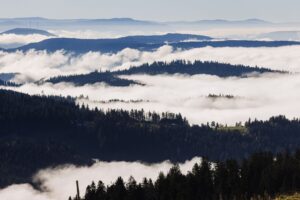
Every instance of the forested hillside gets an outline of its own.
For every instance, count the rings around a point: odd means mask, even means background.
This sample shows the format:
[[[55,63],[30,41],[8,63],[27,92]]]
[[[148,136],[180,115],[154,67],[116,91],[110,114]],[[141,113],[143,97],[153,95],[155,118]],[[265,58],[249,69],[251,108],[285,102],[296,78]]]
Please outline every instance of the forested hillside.
[[[8,81],[4,81],[0,79],[0,86],[5,86],[16,87],[21,85]]]
[[[85,39],[63,38],[53,38],[42,41],[41,42],[33,43],[14,49],[9,49],[8,52],[23,51],[28,51],[32,49],[39,50],[43,50],[51,52],[62,50],[79,54],[86,53],[91,51],[95,52],[110,53],[116,53],[124,49],[129,48],[141,50],[146,51],[153,51],[165,45],[168,40],[166,39],[164,42],[158,43],[156,38],[152,43],[149,43],[150,39],[148,39],[145,41],[141,41],[139,36],[136,41],[134,37],[130,37],[111,39]],[[179,41],[172,43],[167,44],[175,49],[179,48],[185,50],[194,48],[211,47],[243,47],[247,48],[258,47],[279,47],[286,46],[299,45],[300,42],[294,41],[269,41],[237,40],[222,40],[216,41],[201,41],[197,42]],[[187,40],[194,38],[192,37],[188,37]]]
[[[277,71],[265,68],[253,67],[246,66],[240,65],[233,65],[224,63],[212,62],[207,62],[197,61],[193,62],[181,60],[177,60],[169,63],[163,62],[155,62],[151,64],[144,64],[140,66],[130,68],[125,70],[113,71],[100,72],[96,71],[88,74],[84,74],[64,76],[53,77],[48,79],[44,81],[40,81],[39,83],[49,82],[54,84],[63,82],[67,82],[75,84],[77,86],[81,86],[87,84],[104,83],[111,86],[117,86],[121,87],[128,86],[136,84],[143,84],[134,81],[118,77],[118,75],[126,75],[145,74],[152,75],[173,74],[177,74],[198,75],[202,74],[218,76],[223,78],[228,77],[247,77],[252,74],[275,73],[287,73],[282,71]]]
[[[32,35],[34,34],[54,37],[57,36],[53,34],[48,32],[49,31],[40,30],[40,29],[24,28],[13,28],[15,29],[8,30],[4,32],[0,33],[0,35],[8,34],[23,35]]]
[[[285,150],[295,151],[300,146],[300,123],[299,119],[289,120],[283,116],[273,117],[267,121],[260,121],[254,120],[246,122],[244,126],[233,129],[216,123],[190,126],[186,119],[179,114],[163,113],[162,115],[135,110],[130,111],[112,110],[105,112],[97,109],[92,111],[86,106],[77,106],[72,98],[37,96],[31,96],[11,91],[0,90],[0,122],[1,126],[0,139],[0,147],[1,151],[0,158],[1,186],[15,182],[29,181],[30,176],[37,170],[45,167],[64,163],[89,164],[92,158],[96,158],[109,161],[114,160],[157,162],[168,159],[175,161],[183,161],[198,156],[204,156],[214,160],[223,160],[231,158],[242,159],[257,151],[268,151],[276,153]]]
[[[159,74],[186,74],[191,75],[202,74],[213,75],[221,77],[231,77],[229,76],[246,77],[248,74],[255,73],[259,74],[264,73],[268,73],[272,72],[283,73],[282,71],[276,71],[266,68],[252,67],[240,65],[235,65],[224,63],[201,61],[197,61],[191,62],[189,61],[179,60],[177,61],[173,61],[169,63],[163,62],[155,62],[151,64],[147,63],[137,67],[132,67],[127,70],[125,70],[114,72],[117,74],[123,75],[142,74],[158,75]]]
[[[63,76],[54,77],[45,81],[55,84],[63,82],[72,83],[76,85],[77,86],[82,86],[88,84],[103,83],[112,86],[124,87],[136,84],[141,84],[134,81],[126,79],[123,79],[116,76],[109,72],[97,72],[97,71],[87,74],[65,76]]]

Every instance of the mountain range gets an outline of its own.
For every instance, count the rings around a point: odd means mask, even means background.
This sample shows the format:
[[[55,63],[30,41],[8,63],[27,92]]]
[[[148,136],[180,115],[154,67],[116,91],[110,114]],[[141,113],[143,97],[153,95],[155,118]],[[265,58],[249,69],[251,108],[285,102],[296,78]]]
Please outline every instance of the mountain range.
[[[139,36],[132,36],[110,39],[86,39],[64,38],[53,38],[45,40],[40,42],[28,44],[21,47],[8,50],[10,51],[14,51],[18,50],[25,51],[32,49],[41,50],[46,50],[50,52],[63,49],[67,51],[78,53],[85,53],[91,51],[100,51],[105,53],[114,52],[120,51],[126,48],[132,48],[142,50],[151,50],[156,49],[168,43],[172,44],[176,44],[182,42],[186,42],[190,40],[203,41],[209,41],[213,39],[213,38],[207,36],[186,34],[167,34],[163,35]]]
[[[109,25],[118,26],[122,25],[131,26],[146,26],[179,25],[204,25],[231,26],[256,25],[275,25],[280,23],[275,23],[259,19],[234,20],[215,19],[209,20],[182,21],[173,21],[161,22],[144,20],[140,20],[129,18],[121,18],[99,19],[50,19],[38,17],[29,17],[25,18],[0,18],[0,26],[14,26],[18,27],[23,26],[27,27],[52,26],[58,26],[56,27],[63,26],[102,26]]]
[[[4,18],[0,19],[0,26],[6,26],[27,27],[52,26],[81,26],[102,25],[140,25],[158,25],[159,23],[148,21],[137,20],[129,18],[122,18],[100,19],[50,19],[38,17],[29,17],[27,18]]]
[[[195,48],[208,47],[206,46],[217,47],[275,47],[296,45],[300,45],[300,42],[292,41],[262,41],[240,40],[225,40],[215,41],[205,36],[198,36],[198,38],[202,38],[203,40],[194,42],[184,41],[186,40],[175,42],[176,40],[174,38],[173,43],[168,43],[167,40],[165,42],[161,42],[168,37],[164,36],[153,36],[153,38],[148,36],[148,43],[140,40],[141,36],[131,36],[127,37],[113,39],[85,39],[63,38],[53,38],[45,40],[40,42],[28,44],[18,48],[6,50],[10,52],[19,51],[27,51],[32,49],[39,50],[45,50],[49,52],[53,52],[59,50],[64,50],[68,52],[77,53],[77,54],[86,53],[91,51],[95,52],[110,53],[115,53],[124,49],[129,48],[146,51],[152,51],[157,49],[167,44],[175,48],[180,48],[185,50]],[[185,37],[186,39],[193,38],[193,37]],[[182,39],[181,35],[179,38]]]
[[[190,25],[195,25],[212,26],[241,26],[248,25],[246,26],[253,25],[257,25],[255,26],[264,25],[274,25],[275,23],[259,19],[255,19],[237,20],[228,20],[220,19],[216,19],[214,20],[206,20],[188,21],[169,22],[168,23],[168,24]]]
[[[32,49],[39,50],[45,50],[49,52],[53,52],[59,50],[64,50],[68,52],[79,53],[84,53],[92,51],[94,52],[111,53],[115,53],[124,49],[129,48],[147,51],[155,50],[162,46],[167,44],[175,48],[188,49],[205,47],[209,46],[214,47],[275,47],[295,45],[300,45],[300,42],[296,41],[267,41],[245,40],[236,40],[216,39],[208,36],[191,34],[171,33],[160,35],[136,35],[118,38],[96,39],[88,39],[66,38],[55,37],[55,35],[43,30],[38,29],[16,28],[4,32],[0,34],[12,34],[23,35],[38,34],[56,38],[50,38],[39,42],[20,45],[13,47],[5,47],[7,52],[22,51],[27,51]]]

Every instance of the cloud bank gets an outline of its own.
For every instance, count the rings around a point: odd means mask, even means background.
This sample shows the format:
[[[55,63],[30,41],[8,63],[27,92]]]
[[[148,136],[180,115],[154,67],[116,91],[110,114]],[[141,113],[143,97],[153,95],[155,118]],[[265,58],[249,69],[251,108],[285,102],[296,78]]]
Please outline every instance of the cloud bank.
[[[249,118],[267,119],[271,116],[283,114],[290,118],[299,117],[300,103],[300,78],[300,74],[266,74],[258,77],[244,78],[222,78],[204,75],[189,76],[181,75],[161,75],[157,76],[137,75],[124,77],[143,82],[146,86],[135,85],[130,87],[111,87],[101,84],[87,85],[80,87],[65,83],[36,85],[34,81],[53,76],[86,73],[96,70],[111,70],[122,69],[148,62],[161,61],[170,61],[179,59],[190,60],[216,61],[237,64],[265,67],[278,70],[285,70],[293,72],[300,72],[300,46],[292,46],[273,48],[215,48],[209,47],[186,50],[174,49],[169,46],[163,46],[156,51],[150,52],[127,49],[114,54],[105,54],[98,52],[91,52],[80,55],[75,55],[61,51],[50,53],[43,51],[13,52],[15,53],[0,52],[0,73],[17,72],[21,74],[16,76],[14,81],[25,84],[19,88],[10,88],[17,91],[32,94],[61,95],[77,97],[81,95],[88,96],[88,99],[78,99],[77,103],[105,109],[113,108],[132,109],[143,109],[149,111],[182,113],[191,123],[196,124],[214,121],[231,125],[239,121],[245,121]],[[28,184],[12,185],[0,191],[0,200],[65,200],[70,195],[75,195],[75,180],[79,180],[81,185],[81,194],[85,193],[83,188],[92,181],[101,180],[110,185],[118,176],[122,176],[126,181],[132,174],[139,182],[144,176],[155,179],[160,171],[167,172],[171,166],[169,162],[153,165],[147,165],[139,163],[113,162],[109,163],[99,162],[90,167],[84,167],[66,166],[43,170],[37,173],[34,180],[41,183],[42,191],[38,191]],[[17,43],[40,41],[44,38],[29,36],[11,36],[0,36],[0,44],[9,45]],[[196,158],[181,165],[183,172],[190,170],[195,162],[199,162],[200,158]],[[112,99],[131,100],[146,100],[138,103],[123,102],[107,103],[101,102]],[[220,98],[208,98],[208,94],[228,94],[236,97],[232,99]],[[57,35],[64,35],[74,37],[82,32],[61,32]],[[83,37],[89,38],[96,37],[96,33],[87,31]]]
[[[12,48],[16,48],[22,46],[26,44],[38,42],[47,39],[51,38],[49,37],[37,34],[27,35],[6,34],[4,34],[2,35],[0,35],[0,48],[5,48],[7,49]]]
[[[79,104],[87,104],[92,108],[97,107],[104,110],[111,108],[122,109],[143,109],[147,111],[168,112],[180,113],[184,116],[193,124],[197,124],[215,121],[225,124],[232,125],[240,121],[244,122],[250,118],[267,119],[272,116],[283,114],[290,118],[299,117],[300,104],[299,106],[300,96],[299,90],[300,82],[300,74],[266,74],[258,77],[244,78],[221,78],[213,76],[201,75],[191,76],[177,75],[171,76],[167,75],[151,76],[144,75],[124,76],[127,78],[145,83],[146,86],[135,85],[128,87],[112,87],[101,84],[88,85],[77,87],[71,84],[63,83],[53,85],[49,83],[42,85],[26,84],[18,88],[12,88],[15,90],[26,93],[33,94],[60,95],[78,97],[82,95],[88,97],[88,99],[77,99]],[[118,99],[127,101],[134,100],[146,100],[138,103],[117,102],[104,103],[100,101],[107,101],[113,99]],[[222,94],[235,96],[235,98],[208,98],[208,94]]]
[[[121,176],[126,181],[133,175],[137,182],[142,182],[143,178],[150,178],[155,181],[160,172],[167,173],[172,166],[170,162],[166,161],[161,163],[148,165],[137,162],[98,162],[90,167],[78,167],[71,165],[42,170],[37,173],[34,177],[34,181],[40,183],[42,191],[38,191],[28,184],[13,185],[0,190],[0,200],[66,200],[70,195],[75,196],[76,192],[75,181],[78,180],[80,184],[80,192],[82,197],[85,192],[85,187],[93,181],[98,182],[96,181],[102,180],[107,185],[109,185],[116,181],[116,179]],[[200,158],[195,158],[180,165],[180,168],[184,174],[191,170],[194,164],[202,162]]]
[[[291,46],[272,48],[215,48],[209,47],[186,50],[178,50],[166,45],[153,52],[142,51],[131,49],[126,49],[114,54],[103,54],[99,52],[91,52],[77,56],[63,51],[57,51],[53,53],[48,53],[44,51],[13,52],[15,53],[0,52],[0,73],[17,72],[21,74],[13,81],[20,82],[28,82],[59,75],[65,75],[83,73],[88,73],[95,70],[112,70],[128,68],[131,66],[137,66],[146,62],[151,63],[155,61],[170,61],[180,59],[194,61],[194,60],[213,61],[254,66],[266,67],[277,70],[284,70],[294,72],[300,72],[300,58],[298,54],[300,51],[300,46]]]
[[[208,121],[217,121],[221,123],[232,124],[238,121],[245,121],[249,118],[267,119],[272,116],[282,114],[290,118],[299,117],[300,108],[298,103],[300,99],[299,91],[300,79],[299,74],[279,75],[266,75],[244,79],[236,78],[220,78],[212,76],[199,75],[195,76],[185,76],[181,75],[169,76],[164,75],[156,76],[146,76],[140,75],[125,77],[145,83],[148,86],[134,86],[121,88],[117,87],[110,87],[102,84],[88,85],[81,87],[63,83],[54,85],[50,84],[36,85],[32,83],[37,80],[59,75],[86,73],[96,70],[113,70],[125,68],[147,62],[162,61],[171,61],[176,59],[195,60],[211,60],[235,64],[243,64],[253,66],[261,66],[273,69],[300,72],[300,58],[298,54],[300,46],[292,46],[273,48],[215,48],[209,47],[186,50],[175,50],[169,46],[164,46],[153,52],[140,51],[132,49],[125,49],[115,54],[103,54],[99,52],[91,52],[77,56],[61,51],[50,53],[43,51],[36,51],[8,53],[0,52],[0,72],[19,72],[14,81],[28,83],[21,87],[13,89],[22,92],[32,94],[68,95],[76,97],[83,95],[90,98],[78,100],[78,103],[85,103],[93,107],[97,106],[102,109],[116,108],[129,109],[142,109],[160,112],[167,111],[184,114],[192,124],[206,123]],[[226,94],[240,97],[232,99],[220,98],[216,99],[206,98],[210,94]],[[131,103],[126,102],[104,103],[99,101],[106,101],[111,99],[132,100],[145,100],[145,102]]]

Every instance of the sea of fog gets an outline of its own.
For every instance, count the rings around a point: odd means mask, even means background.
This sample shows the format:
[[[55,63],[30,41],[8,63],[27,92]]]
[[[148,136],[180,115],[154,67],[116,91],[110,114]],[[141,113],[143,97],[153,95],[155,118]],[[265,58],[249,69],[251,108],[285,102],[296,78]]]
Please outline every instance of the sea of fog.
[[[299,91],[300,79],[299,75],[300,67],[300,58],[298,54],[300,46],[290,46],[271,48],[234,48],[230,47],[222,48],[215,48],[209,47],[186,50],[174,49],[167,45],[153,52],[125,49],[115,54],[103,54],[99,52],[91,52],[80,55],[75,55],[62,51],[51,53],[43,51],[13,52],[15,53],[0,52],[0,73],[6,73],[13,72],[18,74],[12,81],[25,84],[18,88],[10,88],[17,91],[32,94],[58,95],[78,97],[83,96],[87,98],[77,100],[78,104],[87,104],[92,108],[97,107],[105,110],[110,108],[135,109],[143,109],[147,111],[182,113],[192,124],[197,124],[215,121],[225,124],[232,125],[240,121],[244,122],[250,118],[265,119],[275,115],[285,115],[290,118],[298,117],[300,95]],[[213,61],[244,65],[265,67],[276,70],[282,70],[290,72],[289,74],[266,74],[245,78],[232,77],[224,78],[207,75],[196,75],[192,76],[180,74],[170,75],[163,74],[155,76],[143,75],[135,75],[123,77],[144,83],[146,86],[134,85],[127,87],[112,87],[102,84],[75,86],[69,83],[52,84],[48,83],[40,85],[33,83],[36,81],[59,75],[64,75],[88,73],[97,70],[111,70],[124,69],[144,63],[151,63],[155,61],[164,61],[169,62],[175,59]],[[211,94],[233,95],[235,98],[207,98]],[[120,99],[128,102],[118,102],[102,103],[113,99]],[[144,100],[139,102],[130,102],[131,100]]]
[[[149,164],[137,162],[100,162],[98,161],[90,167],[77,167],[72,165],[58,166],[60,167],[45,169],[36,173],[33,178],[33,182],[40,184],[40,190],[36,189],[29,184],[20,184],[12,185],[0,190],[0,199],[5,200],[67,200],[69,196],[75,197],[76,193],[76,186],[75,184],[78,179],[80,187],[80,194],[84,195],[86,186],[90,184],[93,180],[96,184],[100,180],[107,185],[111,185],[116,181],[118,177],[122,177],[124,181],[127,181],[132,175],[138,183],[142,182],[144,178],[152,179],[154,181],[156,180],[160,172],[167,174],[173,164],[168,161],[155,164]],[[201,158],[195,158],[179,165],[183,174],[187,174],[193,167],[196,163],[201,164]]]
[[[174,49],[167,45],[153,52],[140,51],[133,49],[125,49],[115,54],[103,54],[99,52],[91,52],[80,55],[75,55],[62,51],[50,53],[45,51],[9,52],[0,51],[0,73],[19,73],[12,81],[25,84],[21,87],[9,89],[30,94],[58,95],[78,97],[82,95],[87,98],[76,99],[78,104],[87,104],[92,108],[97,107],[101,109],[117,108],[128,109],[143,109],[149,111],[182,113],[193,124],[205,123],[211,121],[232,125],[240,121],[245,121],[250,118],[265,119],[275,115],[285,115],[289,118],[299,117],[300,103],[300,74],[300,46],[291,46],[271,48],[217,48],[207,47],[188,50]],[[145,177],[155,179],[161,171],[165,173],[169,170],[172,164],[166,161],[158,164],[146,164],[135,162],[97,162],[89,167],[78,167],[70,165],[47,169],[43,169],[35,174],[32,181],[41,183],[41,190],[37,190],[28,184],[12,185],[0,190],[0,200],[18,200],[22,199],[39,200],[66,200],[69,195],[75,195],[75,181],[79,179],[81,192],[83,194],[87,185],[94,181],[102,180],[106,184],[111,184],[117,177],[122,176],[126,181],[132,174],[139,182]],[[87,85],[78,87],[68,83],[53,84],[47,83],[40,85],[35,84],[36,81],[54,76],[87,73],[97,70],[111,70],[124,69],[148,62],[161,61],[169,62],[175,59],[213,61],[244,65],[265,67],[276,70],[283,70],[291,72],[290,74],[267,74],[245,78],[222,78],[214,76],[202,75],[189,76],[180,74],[172,75],[163,74],[155,76],[143,75],[123,76],[126,78],[143,82],[145,86],[135,85],[127,87],[112,87],[102,84]],[[5,47],[15,46],[43,40],[44,36],[32,35],[28,36],[2,35],[0,39],[0,46]],[[81,37],[86,38],[111,37],[111,33],[99,33],[92,31],[77,31],[53,30],[52,32],[62,37]],[[223,30],[225,34],[217,36],[241,35],[246,38],[250,31],[242,30]],[[183,172],[187,173],[195,163],[202,161],[199,157],[180,165]],[[234,95],[233,99],[220,98],[214,99],[208,98],[208,94],[215,94]],[[213,35],[221,31],[207,30],[192,33]],[[126,102],[102,103],[111,99],[125,100]],[[257,34],[273,30],[252,30],[252,34]],[[130,102],[130,100],[144,100],[139,102]],[[112,37],[119,37],[123,34],[116,34]]]

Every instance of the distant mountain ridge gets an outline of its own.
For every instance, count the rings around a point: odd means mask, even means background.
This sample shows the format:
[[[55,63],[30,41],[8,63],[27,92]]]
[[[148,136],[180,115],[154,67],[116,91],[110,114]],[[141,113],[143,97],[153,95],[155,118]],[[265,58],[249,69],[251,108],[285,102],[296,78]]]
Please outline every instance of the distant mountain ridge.
[[[63,38],[54,38],[45,40],[37,43],[33,43],[17,48],[6,50],[12,52],[19,50],[22,51],[27,51],[32,49],[39,50],[45,50],[49,52],[53,52],[58,50],[62,50],[79,54],[90,52],[115,53],[124,49],[129,48],[146,51],[152,51],[157,49],[165,45],[168,40],[161,42],[168,37],[165,35],[161,36],[132,36],[114,39],[85,39]],[[222,40],[218,41],[210,40],[210,38],[205,36],[198,36],[204,40],[194,42],[184,41],[182,36],[176,39],[169,40],[173,42],[167,44],[175,48],[180,48],[184,50],[195,48],[200,48],[209,46],[212,47],[246,47],[244,48],[253,47],[276,47],[296,45],[300,45],[300,42],[292,41],[262,41],[240,40]],[[186,40],[195,38],[193,37],[186,37]]]
[[[119,38],[119,40],[126,41],[132,41],[142,43],[152,44],[169,43],[176,43],[185,41],[190,40],[194,40],[205,41],[212,40],[213,38],[208,36],[191,34],[170,33],[169,33],[162,35],[143,35],[129,36],[121,38]]]
[[[270,25],[275,24],[275,23],[259,19],[257,19],[253,18],[255,19],[237,20],[231,20],[219,19],[205,20],[187,21],[169,22],[172,24],[191,25],[202,25],[227,26],[232,26],[241,25],[239,26],[246,25]]]
[[[184,34],[171,33],[163,35],[135,36],[130,36],[118,38],[110,39],[86,39],[64,38],[53,38],[42,41],[37,43],[32,43],[15,49],[11,49],[8,51],[12,51],[19,50],[26,51],[31,49],[53,51],[64,49],[64,50],[73,52],[78,53],[83,53],[91,51],[100,51],[105,53],[114,52],[120,51],[126,48],[131,48],[143,50],[150,50],[158,48],[168,43],[177,43],[184,42],[188,40],[209,41],[213,39],[213,38],[206,36],[200,35]]]
[[[14,29],[8,30],[4,32],[0,33],[0,35],[7,34],[24,35],[30,35],[34,34],[46,36],[53,37],[57,36],[47,31],[42,30],[38,29],[26,28],[16,28]]]
[[[0,26],[22,26],[29,27],[52,26],[58,26],[56,27],[65,26],[103,26],[107,25],[118,26],[126,25],[131,26],[156,26],[181,25],[198,25],[209,26],[213,25],[216,26],[241,26],[245,25],[247,26],[252,25],[256,25],[260,26],[265,25],[290,24],[292,23],[274,23],[272,22],[254,18],[250,19],[240,20],[211,19],[188,21],[168,21],[164,22],[147,20],[141,20],[130,18],[125,17],[121,18],[87,19],[51,19],[39,17],[26,17],[24,18],[0,18]]]
[[[137,20],[130,18],[121,18],[99,19],[50,19],[38,17],[30,17],[28,18],[4,18],[0,19],[0,26],[54,26],[80,26],[101,25],[158,25],[160,24],[152,21],[150,21]]]
[[[238,20],[226,20],[218,19],[216,20],[204,20],[196,21],[196,23],[211,23],[228,24],[271,24],[272,22],[267,21],[259,19],[254,19]]]

